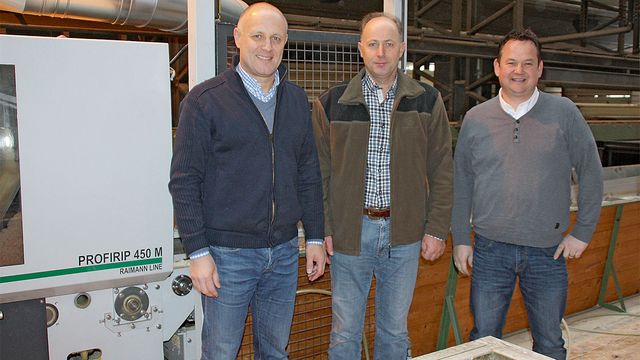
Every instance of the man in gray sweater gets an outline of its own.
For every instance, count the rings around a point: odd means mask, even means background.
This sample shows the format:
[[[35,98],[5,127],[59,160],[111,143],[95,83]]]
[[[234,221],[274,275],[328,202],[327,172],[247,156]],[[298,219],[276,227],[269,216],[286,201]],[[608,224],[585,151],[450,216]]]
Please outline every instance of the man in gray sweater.
[[[475,325],[470,335],[471,341],[487,335],[500,338],[517,277],[524,298],[534,343],[533,350],[556,359],[566,359],[560,324],[564,313],[567,293],[567,273],[565,260],[579,258],[588,245],[599,218],[602,195],[602,169],[594,139],[587,124],[575,104],[568,99],[540,92],[536,87],[543,70],[540,43],[533,31],[511,31],[502,41],[493,67],[502,88],[498,96],[471,109],[466,115],[459,135],[454,158],[454,198],[452,225],[455,265],[461,273],[469,275],[473,266],[471,304]],[[577,225],[565,236],[569,225],[570,199],[570,180],[572,168],[577,172],[579,184]],[[471,246],[471,229],[475,232],[474,247]]]

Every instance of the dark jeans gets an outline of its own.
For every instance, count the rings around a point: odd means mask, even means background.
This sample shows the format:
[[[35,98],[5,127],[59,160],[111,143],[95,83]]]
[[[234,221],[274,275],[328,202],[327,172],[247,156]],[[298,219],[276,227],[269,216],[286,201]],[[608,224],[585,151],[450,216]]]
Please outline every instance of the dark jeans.
[[[471,333],[471,341],[486,336],[501,338],[503,328],[517,278],[519,278],[521,291],[524,299],[533,340],[533,351],[560,360],[567,358],[560,324],[565,310],[568,282],[565,258],[553,259],[556,247],[546,248],[539,248],[509,244],[487,239],[476,233],[474,249],[471,294],[471,308],[476,323]]]

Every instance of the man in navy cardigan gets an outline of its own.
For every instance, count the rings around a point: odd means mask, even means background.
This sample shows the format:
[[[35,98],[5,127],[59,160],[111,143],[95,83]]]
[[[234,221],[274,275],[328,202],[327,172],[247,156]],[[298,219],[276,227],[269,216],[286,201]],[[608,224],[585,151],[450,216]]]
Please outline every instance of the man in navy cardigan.
[[[194,87],[181,103],[179,124],[176,135],[169,187],[173,198],[176,221],[186,252],[190,258],[190,272],[195,288],[202,293],[204,320],[202,335],[202,359],[235,359],[242,339],[248,306],[252,309],[254,346],[256,358],[285,358],[297,287],[299,247],[297,237],[297,222],[302,221],[306,236],[307,275],[310,281],[317,279],[324,271],[322,186],[307,97],[302,89],[285,79],[286,69],[280,64],[287,37],[287,22],[281,11],[266,3],[257,3],[247,8],[241,15],[233,35],[240,54],[234,59],[233,68]]]

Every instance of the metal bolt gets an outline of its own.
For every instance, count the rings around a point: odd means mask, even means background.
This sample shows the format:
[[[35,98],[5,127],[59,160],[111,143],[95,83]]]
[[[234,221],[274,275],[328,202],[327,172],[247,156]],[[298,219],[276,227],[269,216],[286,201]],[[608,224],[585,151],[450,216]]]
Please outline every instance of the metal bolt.
[[[160,285],[158,284],[156,284],[155,287],[156,290],[159,290],[160,289]]]
[[[121,332],[118,332],[117,335],[119,337],[121,337],[122,336]]]
[[[117,294],[119,291],[119,289],[118,288],[114,288],[113,291],[113,292]]]
[[[187,343],[191,343],[192,341],[191,337],[190,339],[189,337],[187,340]]]
[[[150,316],[150,314],[149,313],[145,313],[144,316],[144,317],[148,319]]]
[[[148,289],[148,285],[146,284],[145,284],[141,287],[145,290],[147,290]]]
[[[161,329],[162,327],[162,325],[161,324],[157,324],[156,327],[157,329]]]
[[[119,324],[121,320],[119,318],[115,318],[117,319],[114,319],[114,322],[117,324]]]
[[[158,310],[157,306],[153,306],[152,309],[153,312],[157,312]]]
[[[111,320],[112,319],[112,315],[110,314],[106,314],[105,318],[108,320]]]
[[[133,324],[130,324],[130,328],[133,329],[137,328],[136,327],[135,324],[131,323]]]

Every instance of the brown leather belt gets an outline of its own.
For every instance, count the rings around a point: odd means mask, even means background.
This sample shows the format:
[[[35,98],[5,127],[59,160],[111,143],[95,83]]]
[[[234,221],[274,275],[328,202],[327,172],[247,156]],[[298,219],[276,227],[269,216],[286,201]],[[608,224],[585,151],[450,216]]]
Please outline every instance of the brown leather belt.
[[[378,208],[363,208],[363,214],[368,216],[370,219],[377,220],[383,218],[389,218],[390,216],[390,209],[388,208],[384,209]]]

